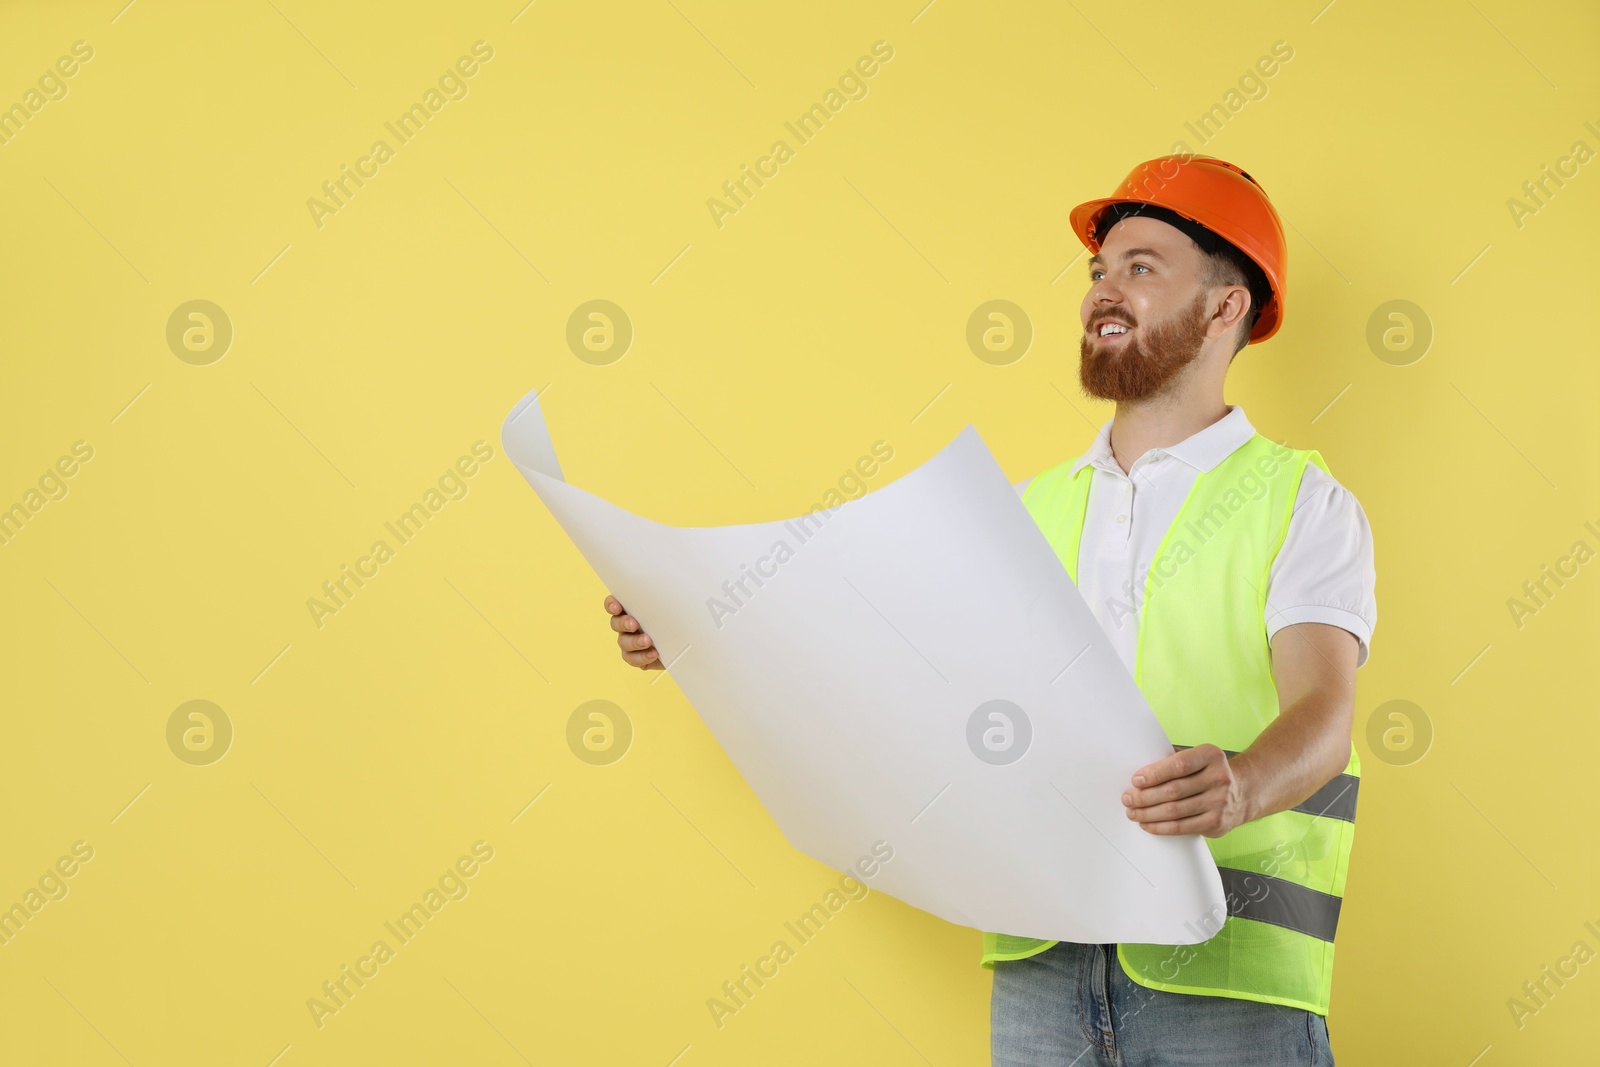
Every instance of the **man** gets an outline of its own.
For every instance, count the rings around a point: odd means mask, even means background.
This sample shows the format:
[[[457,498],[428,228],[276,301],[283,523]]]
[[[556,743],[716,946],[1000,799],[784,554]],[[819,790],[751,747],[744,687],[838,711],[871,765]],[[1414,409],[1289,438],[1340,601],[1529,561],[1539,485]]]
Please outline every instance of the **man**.
[[[1140,165],[1110,197],[1081,204],[1070,214],[1074,231],[1092,254],[1083,304],[1080,381],[1086,393],[1117,405],[1088,451],[1016,487],[1173,741],[1175,753],[1135,771],[1122,797],[1127,816],[1152,835],[1203,834],[1223,877],[1228,914],[1195,916],[1193,945],[1087,945],[985,933],[982,964],[995,970],[991,1009],[992,1058],[997,1067],[1333,1064],[1326,1022],[1335,930],[1351,845],[1360,764],[1351,741],[1355,671],[1365,660],[1376,618],[1372,540],[1361,506],[1328,472],[1318,453],[1291,449],[1257,434],[1240,408],[1222,400],[1225,374],[1240,348],[1274,334],[1283,320],[1286,250],[1280,219],[1257,182],[1234,165],[1208,157],[1168,156]],[[610,596],[605,601],[625,661],[644,670],[662,668],[648,635]]]

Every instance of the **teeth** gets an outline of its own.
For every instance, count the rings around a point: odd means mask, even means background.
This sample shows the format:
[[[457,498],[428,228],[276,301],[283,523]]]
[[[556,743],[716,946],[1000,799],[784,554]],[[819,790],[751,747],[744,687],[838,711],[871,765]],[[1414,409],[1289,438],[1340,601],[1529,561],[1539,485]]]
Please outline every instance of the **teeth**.
[[[1128,329],[1120,324],[1110,323],[1106,323],[1101,326],[1099,336],[1103,337],[1113,333],[1125,333]]]

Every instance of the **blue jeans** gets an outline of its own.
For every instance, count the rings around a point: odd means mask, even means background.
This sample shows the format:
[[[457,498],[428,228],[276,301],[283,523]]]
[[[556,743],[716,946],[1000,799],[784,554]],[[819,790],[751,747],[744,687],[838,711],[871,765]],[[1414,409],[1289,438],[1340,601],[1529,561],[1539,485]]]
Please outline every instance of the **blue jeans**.
[[[1116,946],[1061,942],[1043,952],[1022,960],[995,962],[991,1010],[992,1067],[1331,1067],[1334,1063],[1325,1018],[1310,1011],[1227,997],[1173,993],[1142,987],[1127,977],[1117,959]]]

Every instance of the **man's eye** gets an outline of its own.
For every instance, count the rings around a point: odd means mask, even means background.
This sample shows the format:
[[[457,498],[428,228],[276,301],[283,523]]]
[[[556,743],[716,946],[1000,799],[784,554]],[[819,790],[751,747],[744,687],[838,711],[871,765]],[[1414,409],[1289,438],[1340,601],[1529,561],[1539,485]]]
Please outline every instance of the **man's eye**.
[[[1097,281],[1104,272],[1098,269],[1090,269],[1089,276],[1091,281]],[[1132,269],[1149,271],[1149,268],[1143,264],[1135,264]]]

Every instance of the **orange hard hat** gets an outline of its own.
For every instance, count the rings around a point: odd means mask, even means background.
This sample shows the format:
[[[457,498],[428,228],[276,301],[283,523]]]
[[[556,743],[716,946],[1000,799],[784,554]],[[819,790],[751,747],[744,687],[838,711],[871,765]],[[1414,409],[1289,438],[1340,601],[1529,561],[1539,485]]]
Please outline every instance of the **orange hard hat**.
[[[1121,218],[1136,214],[1166,220],[1186,232],[1209,252],[1214,250],[1216,237],[1228,242],[1257,266],[1263,275],[1252,288],[1253,302],[1262,309],[1250,335],[1250,341],[1264,341],[1276,332],[1284,317],[1287,250],[1282,222],[1259,183],[1239,167],[1214,157],[1169,154],[1140,164],[1123,181],[1111,196],[1081,203],[1070,212],[1071,229],[1091,252],[1098,253],[1103,235]],[[1263,281],[1271,292],[1256,292]]]

